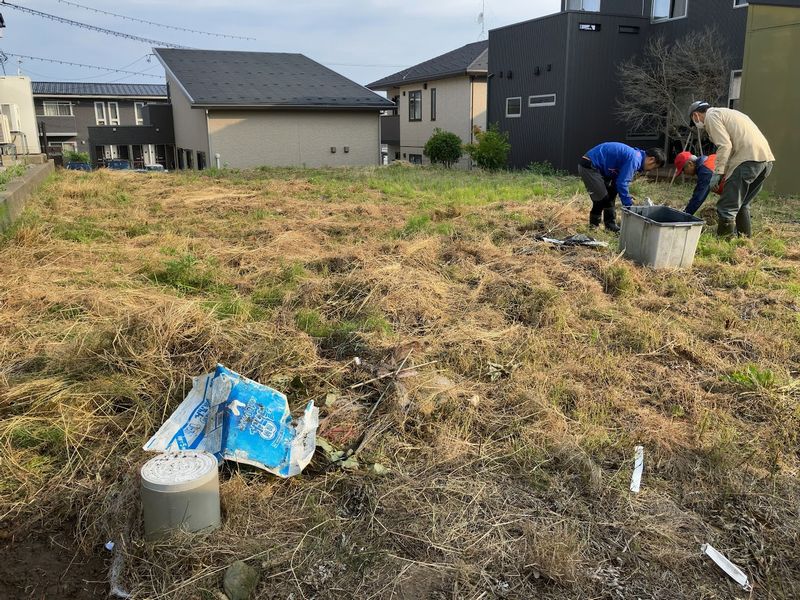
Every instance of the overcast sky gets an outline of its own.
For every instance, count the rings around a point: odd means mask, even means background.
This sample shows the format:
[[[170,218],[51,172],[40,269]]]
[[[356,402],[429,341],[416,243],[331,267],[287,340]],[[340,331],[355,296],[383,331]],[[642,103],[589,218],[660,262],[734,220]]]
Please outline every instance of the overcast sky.
[[[199,30],[257,38],[252,41],[219,38],[166,29],[95,13],[55,0],[6,0],[12,3],[65,18],[144,37],[197,48],[303,53],[360,83],[364,84],[479,39],[482,30],[477,18],[481,10],[481,0],[185,0],[181,1],[141,0],[114,2],[95,0],[73,0],[78,4],[161,23]],[[5,52],[145,72],[163,77],[163,70],[154,58],[149,64],[145,57],[150,51],[149,45],[78,28],[29,15],[0,4],[6,25],[0,47]],[[110,73],[23,59],[21,71],[36,81],[159,82],[157,78]],[[489,29],[559,11],[560,0],[486,0],[486,28]],[[19,66],[17,57],[10,57],[4,69],[15,75]]]

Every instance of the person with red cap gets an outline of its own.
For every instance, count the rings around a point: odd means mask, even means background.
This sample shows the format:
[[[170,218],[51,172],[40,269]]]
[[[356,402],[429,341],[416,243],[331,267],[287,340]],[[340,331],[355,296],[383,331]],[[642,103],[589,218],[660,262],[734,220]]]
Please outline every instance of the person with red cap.
[[[716,162],[716,154],[704,155],[698,157],[687,151],[677,154],[674,163],[677,171],[677,175],[684,173],[690,176],[697,175],[697,182],[692,196],[683,212],[694,215],[699,209],[705,201],[711,191],[711,183],[714,173]],[[715,191],[721,192],[723,181]]]

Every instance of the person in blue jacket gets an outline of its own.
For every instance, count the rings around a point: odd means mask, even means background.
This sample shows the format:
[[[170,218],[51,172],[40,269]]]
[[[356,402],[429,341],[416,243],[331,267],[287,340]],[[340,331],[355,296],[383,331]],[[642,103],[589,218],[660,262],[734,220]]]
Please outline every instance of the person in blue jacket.
[[[607,230],[618,233],[619,227],[616,222],[615,200],[618,194],[624,207],[634,205],[634,199],[630,194],[629,185],[637,173],[655,169],[665,164],[665,153],[659,148],[652,148],[646,151],[615,142],[607,142],[594,147],[581,158],[578,169],[592,201],[592,208],[590,212],[590,227],[598,227],[602,220]]]
[[[690,176],[697,175],[697,182],[693,194],[684,211],[693,216],[705,201],[711,191],[721,193],[723,186],[723,182],[714,190],[711,189],[711,184],[715,169],[716,159],[716,155],[712,154],[708,156],[703,155],[699,157],[693,155],[691,152],[685,151],[677,155],[674,162],[677,175],[685,174]]]

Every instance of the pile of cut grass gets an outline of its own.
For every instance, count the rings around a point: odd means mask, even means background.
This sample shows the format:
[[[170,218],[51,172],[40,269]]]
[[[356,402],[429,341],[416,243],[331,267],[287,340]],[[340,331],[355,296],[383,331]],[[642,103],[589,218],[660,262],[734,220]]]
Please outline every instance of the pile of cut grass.
[[[120,540],[125,557],[124,584],[138,597],[212,598],[227,563],[243,558],[264,571],[258,597],[375,598],[726,598],[743,596],[698,551],[704,541],[722,550],[754,578],[758,597],[792,598],[800,591],[798,488],[799,237],[796,198],[757,202],[755,239],[726,242],[703,236],[695,270],[654,273],[618,258],[614,240],[607,251],[581,248],[563,251],[535,241],[535,235],[584,232],[588,202],[575,178],[390,168],[328,171],[271,170],[160,175],[63,172],[31,201],[26,214],[0,245],[0,510],[19,548],[31,533],[69,530],[83,554],[97,553],[107,539]],[[185,395],[193,376],[219,363],[285,392],[296,412],[311,398],[321,406],[320,434],[336,449],[360,447],[355,470],[331,465],[321,452],[302,475],[286,482],[254,469],[227,464],[222,469],[223,528],[211,535],[147,544],[141,539],[137,469],[147,458],[140,447]],[[634,445],[647,448],[642,494],[628,493]],[[689,190],[642,183],[645,194],[679,207]],[[357,388],[350,387],[405,363],[418,369]]]

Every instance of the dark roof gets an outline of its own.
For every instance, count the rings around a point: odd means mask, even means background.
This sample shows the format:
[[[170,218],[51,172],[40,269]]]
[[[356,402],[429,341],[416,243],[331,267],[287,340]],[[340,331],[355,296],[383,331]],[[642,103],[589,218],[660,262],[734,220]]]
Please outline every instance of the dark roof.
[[[33,95],[74,96],[84,96],[105,97],[109,96],[128,97],[167,97],[167,86],[162,84],[93,83],[71,82],[32,82]]]
[[[394,107],[392,102],[301,54],[177,49],[153,49],[165,67],[185,91],[193,106],[244,107],[278,107],[383,109]]]
[[[416,82],[427,81],[460,75],[487,73],[488,69],[488,41],[480,41],[467,45],[388,76],[367,85],[368,88],[381,90]]]

